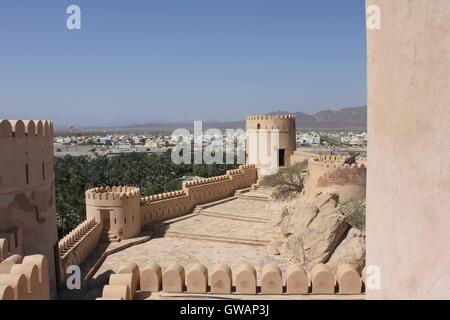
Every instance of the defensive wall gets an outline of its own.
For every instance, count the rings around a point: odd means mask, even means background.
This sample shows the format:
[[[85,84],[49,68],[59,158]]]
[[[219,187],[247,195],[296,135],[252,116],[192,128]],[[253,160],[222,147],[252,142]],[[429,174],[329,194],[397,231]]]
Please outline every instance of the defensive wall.
[[[87,219],[93,219],[97,222],[101,222],[107,228],[110,238],[119,239],[127,239],[137,235],[143,226],[177,217],[190,213],[198,205],[222,199],[233,195],[235,191],[239,189],[248,188],[257,181],[257,172],[254,165],[241,165],[238,169],[228,170],[225,175],[203,179],[184,182],[181,190],[144,197],[140,197],[138,188],[132,187],[111,187],[90,189],[86,191],[86,203]]]
[[[56,285],[55,260],[59,259],[56,253],[58,240],[57,235],[53,163],[53,125],[51,121],[41,120],[0,120],[0,233],[14,233],[17,240],[8,239],[9,248],[20,241],[20,249],[17,253],[26,255],[43,254],[51,262],[48,266],[48,277],[50,281],[52,296],[56,298]],[[5,256],[4,248],[1,248],[1,255]]]
[[[236,190],[248,188],[253,184],[257,182],[257,172],[254,165],[240,165],[238,169],[228,170],[225,175],[203,179],[188,181],[183,183],[182,190],[141,198],[141,219],[144,225],[158,221],[162,221],[170,219],[190,213],[195,207],[195,206],[219,200],[233,195]]]
[[[59,241],[60,267],[61,282],[64,281],[67,268],[71,265],[80,265],[89,255],[99,243],[102,233],[102,226],[101,222],[96,222],[94,217],[83,222]]]
[[[308,158],[308,172],[307,181],[305,187],[305,196],[314,196],[319,192],[323,191],[338,192],[340,201],[345,201],[353,199],[360,200],[365,199],[366,193],[367,158],[363,157],[357,157],[356,162],[351,165],[343,163],[348,156],[336,155],[325,155]]]
[[[315,265],[309,273],[301,264],[295,263],[288,266],[287,270],[284,274],[277,265],[271,264],[262,267],[260,279],[257,279],[256,269],[251,264],[243,264],[234,270],[225,264],[217,264],[209,271],[204,265],[197,263],[190,266],[186,269],[181,265],[176,263],[168,265],[164,270],[157,263],[150,263],[141,270],[137,264],[129,263],[120,268],[118,273],[110,275],[109,283],[103,287],[102,296],[97,300],[134,300],[140,292],[192,293],[197,294],[246,295],[309,295],[324,294],[361,295],[364,291],[365,271],[360,274],[351,266],[347,264],[340,265],[334,274],[325,264]]]

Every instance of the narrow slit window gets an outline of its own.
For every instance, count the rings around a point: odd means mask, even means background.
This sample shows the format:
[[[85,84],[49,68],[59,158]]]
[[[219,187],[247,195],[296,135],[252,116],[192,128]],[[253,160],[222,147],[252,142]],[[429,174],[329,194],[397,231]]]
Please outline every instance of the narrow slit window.
[[[28,165],[27,163],[25,167],[26,179],[26,184],[29,184],[29,172]]]

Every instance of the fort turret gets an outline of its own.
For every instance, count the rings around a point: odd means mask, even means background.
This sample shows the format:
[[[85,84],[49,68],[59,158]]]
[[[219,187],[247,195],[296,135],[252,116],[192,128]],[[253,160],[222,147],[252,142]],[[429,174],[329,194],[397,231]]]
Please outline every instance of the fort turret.
[[[260,175],[272,174],[276,172],[279,167],[284,167],[292,165],[293,161],[292,157],[296,148],[296,131],[295,116],[291,115],[260,115],[258,116],[247,116],[246,121],[247,163],[255,164]]]
[[[45,256],[48,261],[48,276],[50,283],[51,296],[56,297],[56,272],[55,267],[59,262],[54,183],[53,160],[53,125],[51,121],[43,120],[0,120],[0,230],[1,238],[8,238],[8,252],[0,253],[0,261],[13,254],[30,255],[40,254]]]
[[[112,187],[103,187],[90,189],[85,192],[86,208],[87,219],[94,218],[96,222],[101,222],[103,226],[103,230],[108,233],[110,240],[116,240],[127,239],[133,237],[139,233],[141,229],[140,204],[140,195],[139,188],[122,186],[116,186]]]

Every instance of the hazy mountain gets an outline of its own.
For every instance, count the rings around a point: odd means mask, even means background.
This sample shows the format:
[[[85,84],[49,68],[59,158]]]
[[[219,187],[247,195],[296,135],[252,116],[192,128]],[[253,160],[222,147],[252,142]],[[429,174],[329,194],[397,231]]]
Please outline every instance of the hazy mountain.
[[[363,128],[367,127],[367,106],[362,106],[360,107],[350,107],[339,110],[326,110],[318,112],[314,114],[308,114],[301,112],[296,112],[278,111],[269,113],[268,115],[279,114],[292,114],[296,116],[296,125],[298,129],[307,128]],[[187,122],[183,123],[148,123],[129,126],[128,128],[185,128],[189,129],[193,128],[193,122]],[[246,125],[243,119],[242,121],[224,122],[203,122],[203,128],[216,128],[220,129],[231,128],[242,128]]]
[[[350,107],[339,110],[329,110],[321,111],[311,115],[301,112],[290,112],[280,111],[269,113],[272,114],[292,114],[296,116],[296,125],[298,129],[305,128],[363,128],[367,127],[367,106],[362,106],[360,107]]]
[[[327,110],[318,112],[314,114],[308,114],[301,112],[295,112],[279,111],[268,113],[268,115],[279,114],[292,114],[296,116],[296,123],[297,129],[314,129],[318,128],[327,129],[350,128],[367,128],[367,106],[360,107],[350,107],[339,110]],[[112,129],[120,131],[136,129],[143,130],[149,129],[156,130],[172,130],[178,128],[185,128],[189,130],[193,130],[193,121],[188,122],[173,122],[169,123],[159,122],[155,122],[131,125],[111,128],[112,127],[99,127],[93,128],[81,127],[76,130],[83,131],[95,130],[99,131],[104,130],[111,131]],[[245,119],[239,121],[221,122],[203,121],[203,130],[210,128],[225,129],[229,128],[232,129],[245,127]],[[58,131],[70,130],[69,128],[57,127]]]

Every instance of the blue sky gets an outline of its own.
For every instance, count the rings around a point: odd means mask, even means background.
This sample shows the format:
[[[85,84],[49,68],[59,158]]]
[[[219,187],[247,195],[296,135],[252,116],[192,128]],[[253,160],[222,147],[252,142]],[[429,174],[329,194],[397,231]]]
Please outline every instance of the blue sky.
[[[136,0],[124,1],[114,0],[0,0],[0,118],[40,118],[53,119],[57,125],[89,126],[94,125],[124,125],[137,123],[203,120],[240,120],[246,115],[282,110],[312,113],[319,110],[366,105],[366,56],[363,0]],[[81,7],[82,30],[68,30],[66,26],[66,7],[74,3]]]

